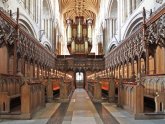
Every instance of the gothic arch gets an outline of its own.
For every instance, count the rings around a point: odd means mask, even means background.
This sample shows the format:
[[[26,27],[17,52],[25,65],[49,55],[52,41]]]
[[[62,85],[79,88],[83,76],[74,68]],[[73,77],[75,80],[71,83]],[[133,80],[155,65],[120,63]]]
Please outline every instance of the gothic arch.
[[[143,21],[142,11],[138,13],[132,18],[125,31],[124,30],[125,33],[123,37],[123,39],[124,39],[129,36],[134,32],[142,25]],[[150,13],[146,13],[147,15]]]
[[[136,18],[133,22],[132,20],[131,22],[126,30],[124,37],[124,39],[129,36],[134,32],[142,25],[143,21],[143,17],[138,17],[140,18]]]
[[[46,42],[43,42],[44,47],[49,50],[51,51],[51,44],[49,42],[45,41]]]
[[[23,19],[19,19],[19,23],[22,28],[30,34],[34,36],[35,38],[35,35],[32,29],[28,23],[24,20]]]
[[[21,13],[20,12],[19,22],[20,26],[26,31],[36,38],[38,37],[37,34],[37,32],[34,27],[32,23],[28,18],[29,17],[25,17],[27,16],[25,15]],[[15,14],[14,12],[13,17],[16,17],[16,13]]]
[[[109,46],[108,51],[108,52],[112,51],[115,47],[116,49],[117,44],[113,43]]]

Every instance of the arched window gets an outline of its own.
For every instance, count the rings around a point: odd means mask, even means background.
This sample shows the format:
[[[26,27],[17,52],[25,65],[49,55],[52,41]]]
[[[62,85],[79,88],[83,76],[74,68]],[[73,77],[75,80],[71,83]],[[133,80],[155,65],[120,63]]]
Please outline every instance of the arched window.
[[[76,81],[79,82],[83,81],[84,77],[84,76],[83,72],[77,72],[76,75]]]

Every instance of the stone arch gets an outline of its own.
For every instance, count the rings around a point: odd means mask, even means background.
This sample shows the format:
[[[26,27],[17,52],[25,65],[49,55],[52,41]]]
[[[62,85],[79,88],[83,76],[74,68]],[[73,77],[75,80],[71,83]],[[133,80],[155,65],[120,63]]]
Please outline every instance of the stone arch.
[[[28,17],[20,12],[19,16],[20,14],[19,19],[19,23],[22,28],[36,38],[39,36],[36,34],[38,34],[34,27],[32,23],[28,18]],[[16,13],[13,13],[13,17],[16,17]]]
[[[49,50],[51,51],[51,44],[49,42],[45,41],[46,42],[43,42],[44,47]]]
[[[112,51],[113,49],[117,47],[117,44],[114,42],[113,42],[109,45],[108,50],[108,52]]]
[[[27,32],[33,36],[35,37],[35,35],[32,29],[28,23],[24,20],[23,19],[19,19],[19,23],[21,27],[22,28]]]
[[[107,23],[107,28],[105,30],[105,34],[104,38],[105,44],[104,48],[105,47],[104,49],[106,49],[106,52],[109,52],[111,47],[113,44],[117,44],[116,38],[115,36],[117,32],[117,17],[118,11],[117,13],[118,9],[117,10],[118,1],[116,0],[111,0],[110,2],[109,0],[108,6],[108,10],[107,8],[108,13],[107,15],[108,19],[107,17],[107,21],[106,25]]]
[[[125,38],[129,36],[134,32],[141,26],[143,22],[143,18],[141,17],[139,18],[138,18],[130,24],[125,35]]]
[[[53,36],[51,32],[53,30],[52,25],[52,23],[51,25],[53,18],[54,20],[54,15],[52,10],[51,1],[47,0],[43,0],[42,3],[43,4],[42,9],[43,7],[42,12],[43,13],[42,17],[43,15],[42,20],[42,29],[44,30],[44,34],[41,36],[44,36],[40,38],[41,42],[49,41],[51,45],[50,46],[54,45],[53,44],[53,41],[52,40]]]
[[[123,40],[124,39],[129,36],[139,28],[140,28],[140,27],[143,23],[143,18],[142,14],[143,16],[142,12],[142,11],[138,13],[130,20],[130,23],[125,27],[127,27],[125,31],[123,32],[125,32],[123,36]],[[149,14],[150,13],[146,13],[148,17]]]

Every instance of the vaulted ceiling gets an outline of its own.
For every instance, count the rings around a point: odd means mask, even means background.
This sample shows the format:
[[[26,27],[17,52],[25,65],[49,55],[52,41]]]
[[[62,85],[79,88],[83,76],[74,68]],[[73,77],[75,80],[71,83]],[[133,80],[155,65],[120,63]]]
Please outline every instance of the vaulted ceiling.
[[[61,2],[60,4],[62,15],[63,13],[64,19],[69,18],[74,19],[76,15],[77,16],[84,16],[85,19],[90,18],[94,19],[95,21],[99,8],[100,0],[60,0]]]

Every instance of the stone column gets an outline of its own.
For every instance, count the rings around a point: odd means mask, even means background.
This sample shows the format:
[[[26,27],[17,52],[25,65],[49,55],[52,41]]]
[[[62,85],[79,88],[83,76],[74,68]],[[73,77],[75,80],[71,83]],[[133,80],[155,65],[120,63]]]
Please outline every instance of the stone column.
[[[72,38],[72,26],[73,20],[69,19],[66,20],[67,26],[67,42],[70,43]]]
[[[110,36],[110,39],[112,39],[113,35],[113,26],[112,17],[110,20],[110,32],[109,30],[110,34],[109,32]]]
[[[50,25],[49,23],[50,27],[50,33],[49,40],[53,47],[52,38],[52,18],[49,19]]]
[[[132,2],[134,1],[131,0],[129,1],[130,5],[130,15],[131,15],[133,10],[132,6]]]
[[[135,10],[136,8],[136,0],[132,0],[132,10]]]
[[[117,4],[118,4],[117,7],[118,5],[117,10],[117,24],[118,38],[120,42],[121,39],[121,28],[120,28],[123,20],[122,11],[122,1],[118,1]]]
[[[51,34],[52,38],[51,36],[52,46],[52,52],[56,53],[55,52],[55,44],[56,42],[54,38],[55,34],[56,34],[54,26],[54,19],[52,19],[51,24],[52,28],[51,26],[52,30]]]
[[[103,48],[105,49],[103,49],[105,54],[107,51],[107,33],[108,35],[107,30],[107,19],[105,19],[105,26],[106,24],[105,28],[106,26],[104,33],[104,39],[102,40],[104,40],[103,44]]]
[[[112,37],[114,37],[115,33],[116,20],[117,19],[112,19],[113,25],[113,32]]]
[[[122,8],[123,14],[123,21],[124,23],[126,19],[128,15],[127,16],[128,12],[128,6],[127,8],[128,4],[127,1],[129,0],[123,0],[123,7],[122,5],[123,10]]]
[[[47,25],[48,27],[47,30],[48,28],[47,32],[48,36],[47,34],[48,41],[50,38],[50,19],[48,17],[47,22],[48,20]]]
[[[131,9],[130,0],[127,0],[127,8],[126,6],[127,10],[127,18],[131,13]]]
[[[30,0],[30,14],[32,17],[34,21],[34,17],[33,8],[33,3],[34,5],[33,1],[35,0]]]
[[[110,28],[110,18],[108,18],[107,21],[107,35],[108,33],[107,38],[107,46],[109,42],[110,42],[111,38],[110,32],[111,34],[110,30],[111,26]]]
[[[44,29],[44,25],[42,24],[44,24],[44,20],[42,14],[43,16],[43,0],[39,0],[40,5],[39,3],[40,7],[39,8],[39,15],[38,16],[40,24],[40,29]],[[46,32],[45,31],[45,33],[46,33]]]
[[[93,23],[92,19],[88,19],[87,22],[87,35],[89,43],[92,44],[92,23]]]

